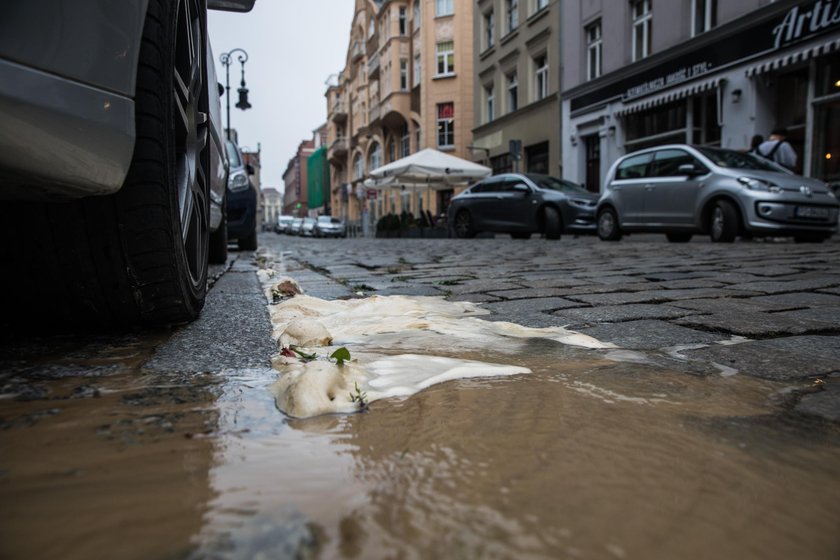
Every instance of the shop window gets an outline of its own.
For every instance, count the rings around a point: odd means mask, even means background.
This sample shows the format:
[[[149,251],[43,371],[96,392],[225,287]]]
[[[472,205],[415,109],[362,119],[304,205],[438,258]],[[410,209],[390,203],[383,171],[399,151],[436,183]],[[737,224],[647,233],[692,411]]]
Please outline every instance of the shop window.
[[[490,158],[490,166],[494,175],[505,173],[509,173],[513,171],[513,160],[509,152],[501,155]]]
[[[840,94],[840,58],[827,56],[818,60],[817,65],[817,75],[815,91],[815,96],[818,97],[835,94]]]
[[[719,125],[718,106],[718,90],[703,95],[694,97],[691,101],[692,105],[693,128],[692,135],[692,143],[699,145],[704,145],[719,146],[721,139],[721,126]]]
[[[648,176],[648,168],[652,158],[652,154],[648,153],[629,157],[622,162],[616,171],[616,180],[622,180],[644,178]]]
[[[627,115],[624,120],[625,145],[629,148],[638,149],[642,146],[656,145],[668,142],[685,142],[686,112],[686,102],[682,100],[676,102],[656,107],[646,111]]]
[[[547,141],[542,143],[526,147],[525,150],[527,171],[531,173],[548,174],[549,172],[549,144]]]
[[[632,5],[632,31],[633,43],[632,47],[633,61],[637,61],[647,57],[651,54],[652,15],[651,12],[651,0],[636,0]]]

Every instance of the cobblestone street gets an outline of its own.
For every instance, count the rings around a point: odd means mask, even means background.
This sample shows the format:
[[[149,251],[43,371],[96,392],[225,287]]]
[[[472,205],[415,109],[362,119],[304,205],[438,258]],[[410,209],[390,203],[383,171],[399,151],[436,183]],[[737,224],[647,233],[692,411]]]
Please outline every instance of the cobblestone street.
[[[747,375],[771,380],[813,385],[819,390],[804,395],[794,406],[800,412],[840,421],[840,383],[831,383],[840,373],[840,243],[813,244],[762,241],[715,245],[701,239],[687,244],[669,244],[660,236],[634,236],[614,245],[586,237],[564,237],[561,241],[493,239],[459,240],[366,239],[322,240],[264,234],[260,242],[285,262],[290,275],[299,281],[308,294],[324,298],[351,297],[358,294],[444,296],[451,300],[478,302],[493,313],[489,318],[537,327],[566,326],[631,351],[642,352],[645,360],[669,368],[701,375]]]

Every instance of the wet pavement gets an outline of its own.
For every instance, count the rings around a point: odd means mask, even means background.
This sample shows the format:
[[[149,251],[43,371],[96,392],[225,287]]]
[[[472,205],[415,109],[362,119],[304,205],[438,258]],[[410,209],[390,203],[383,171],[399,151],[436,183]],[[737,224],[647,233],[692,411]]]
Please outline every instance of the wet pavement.
[[[0,357],[0,558],[827,558],[840,557],[840,287],[840,243],[797,245],[791,243],[669,244],[654,236],[634,236],[615,245],[565,236],[561,241],[489,239],[465,240],[317,240],[262,235],[263,254],[238,253],[226,267],[218,268],[205,312],[195,324],[165,332],[142,331],[117,335],[6,336]],[[456,340],[429,350],[439,355],[525,366],[534,373],[494,379],[468,379],[436,385],[410,397],[378,400],[365,413],[294,420],[278,411],[269,388],[276,380],[268,309],[255,272],[269,265],[296,279],[308,294],[325,299],[403,294],[477,302],[494,313],[483,318],[536,327],[566,326],[620,347],[595,351],[534,338],[517,348],[464,349]]]

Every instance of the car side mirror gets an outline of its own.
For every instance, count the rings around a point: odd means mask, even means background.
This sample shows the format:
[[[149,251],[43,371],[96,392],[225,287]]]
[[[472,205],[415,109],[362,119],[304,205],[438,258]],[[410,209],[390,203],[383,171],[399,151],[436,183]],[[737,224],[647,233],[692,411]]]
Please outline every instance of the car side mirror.
[[[255,173],[255,168],[250,164],[246,164],[246,169],[247,173],[249,176],[253,176]]]
[[[225,88],[221,83],[217,82],[218,92],[220,97],[223,96],[225,92]]]
[[[682,175],[686,175],[690,177],[696,176],[704,173],[704,170],[698,167],[692,163],[683,164],[678,167],[678,172]]]
[[[521,183],[514,185],[513,190],[513,191],[522,193],[527,195],[531,193],[531,189],[526,185],[522,183]]]
[[[208,9],[217,10],[239,12],[248,12],[252,10],[255,0],[208,0],[207,5]]]

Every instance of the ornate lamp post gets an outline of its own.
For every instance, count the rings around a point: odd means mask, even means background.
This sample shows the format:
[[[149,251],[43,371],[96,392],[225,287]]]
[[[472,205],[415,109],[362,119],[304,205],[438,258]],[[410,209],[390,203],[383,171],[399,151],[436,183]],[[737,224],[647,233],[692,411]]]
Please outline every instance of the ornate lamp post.
[[[240,86],[238,89],[239,99],[235,106],[242,110],[246,110],[252,107],[248,100],[248,90],[246,87],[244,76],[244,65],[248,58],[248,54],[244,49],[236,48],[228,52],[221,54],[220,61],[226,68],[226,84],[225,88],[226,92],[227,138],[229,141],[231,128],[230,121],[230,88],[229,71],[234,53],[240,53],[237,58],[241,65],[241,77]]]

